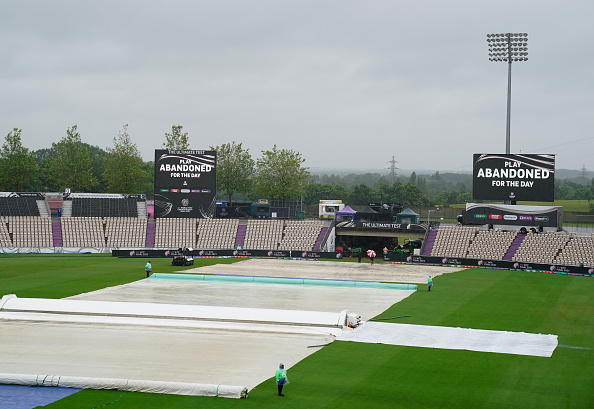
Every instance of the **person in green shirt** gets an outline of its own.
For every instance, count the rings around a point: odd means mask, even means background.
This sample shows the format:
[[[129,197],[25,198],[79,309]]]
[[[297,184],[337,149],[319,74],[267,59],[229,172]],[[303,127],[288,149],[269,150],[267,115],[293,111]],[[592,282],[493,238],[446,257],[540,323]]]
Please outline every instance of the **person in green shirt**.
[[[428,278],[428,291],[431,291],[431,289],[433,285],[433,281],[431,275],[429,275]]]
[[[276,381],[278,388],[278,396],[285,396],[282,392],[283,388],[284,385],[288,383],[287,372],[282,363],[280,363],[279,367],[276,371]]]
[[[145,266],[145,270],[147,274],[147,278],[148,278],[152,270],[151,262],[149,259],[147,263]]]

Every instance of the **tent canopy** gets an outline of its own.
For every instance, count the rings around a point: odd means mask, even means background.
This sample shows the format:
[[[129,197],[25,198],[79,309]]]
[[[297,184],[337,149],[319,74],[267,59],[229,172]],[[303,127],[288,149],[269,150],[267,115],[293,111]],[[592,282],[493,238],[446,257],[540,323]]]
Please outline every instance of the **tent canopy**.
[[[401,223],[416,224],[420,223],[420,215],[409,208],[408,207],[396,215],[396,219],[398,223]]]
[[[357,211],[356,216],[359,219],[365,221],[377,221],[378,219],[378,213],[370,207],[368,206],[363,209],[359,211]]]
[[[342,221],[353,220],[353,222],[356,218],[356,213],[358,213],[349,206],[347,205],[342,209],[340,210],[335,213],[335,217],[336,221]]]

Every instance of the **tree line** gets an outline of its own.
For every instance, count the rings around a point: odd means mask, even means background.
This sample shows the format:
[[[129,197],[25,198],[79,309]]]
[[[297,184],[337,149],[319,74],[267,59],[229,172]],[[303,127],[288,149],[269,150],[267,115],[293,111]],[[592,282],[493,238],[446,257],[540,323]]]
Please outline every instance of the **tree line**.
[[[104,149],[84,143],[76,125],[67,129],[64,137],[49,148],[32,151],[22,145],[22,129],[15,128],[7,135],[0,151],[0,190],[20,192],[28,191],[45,192],[63,192],[67,187],[72,192],[118,193],[145,193],[149,198],[153,196],[154,174],[154,161],[143,161],[137,145],[133,143],[126,123],[113,139],[113,146]],[[219,196],[232,202],[236,197],[259,197],[279,199],[285,202],[302,196],[311,177],[308,167],[304,166],[305,160],[300,153],[293,150],[278,148],[275,144],[271,149],[262,151],[259,158],[253,159],[248,149],[244,149],[241,143],[232,142],[209,148],[217,152],[217,185]],[[164,149],[175,150],[190,150],[188,134],[181,125],[174,125],[170,132],[165,133]]]
[[[409,177],[402,176],[392,177],[375,173],[337,175],[333,174],[312,175],[299,152],[274,146],[255,159],[241,143],[232,142],[208,147],[217,152],[217,199],[229,201],[254,201],[259,198],[278,199],[284,203],[289,200],[302,200],[304,204],[316,204],[323,199],[340,199],[351,205],[366,205],[370,203],[399,203],[404,206],[445,206],[458,203],[472,202],[472,174],[436,173],[429,175],[418,175],[413,171]],[[18,191],[60,192],[69,187],[73,192],[119,193],[145,193],[150,199],[153,195],[154,161],[143,161],[137,146],[132,140],[126,123],[113,139],[113,146],[104,149],[84,143],[76,125],[67,129],[64,137],[49,148],[32,151],[22,145],[22,129],[15,128],[7,135],[0,151],[0,191]],[[594,196],[594,179],[590,181],[555,180],[555,196],[557,200],[568,199],[592,200]],[[182,125],[175,125],[164,136],[163,149],[190,150],[189,138]]]

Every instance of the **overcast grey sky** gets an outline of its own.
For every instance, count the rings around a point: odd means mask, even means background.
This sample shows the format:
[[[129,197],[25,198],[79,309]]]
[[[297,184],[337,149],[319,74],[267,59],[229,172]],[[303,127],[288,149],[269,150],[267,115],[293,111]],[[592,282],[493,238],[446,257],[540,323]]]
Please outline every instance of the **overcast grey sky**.
[[[183,125],[193,150],[235,141],[248,148],[254,158],[273,146],[300,151],[311,169],[387,169],[393,155],[399,168],[463,172],[472,170],[472,153],[505,153],[507,63],[488,61],[487,33],[528,32],[529,61],[512,64],[511,153],[557,153],[557,168],[594,170],[594,55],[593,2],[589,0],[543,1],[412,0],[368,1],[281,0],[153,1],[28,1],[2,1],[0,5],[0,138],[16,127],[22,129],[23,144],[32,150],[47,148],[65,136],[67,128],[77,123],[83,142],[107,148],[124,124],[146,160],[151,160],[173,125]]]

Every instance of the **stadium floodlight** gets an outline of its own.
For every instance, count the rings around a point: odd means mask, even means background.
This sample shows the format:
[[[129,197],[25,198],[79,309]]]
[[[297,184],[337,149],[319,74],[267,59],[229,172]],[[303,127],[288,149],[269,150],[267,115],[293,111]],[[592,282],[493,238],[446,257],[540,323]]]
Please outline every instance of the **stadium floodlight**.
[[[511,72],[512,62],[528,61],[528,37],[527,33],[506,33],[504,34],[487,34],[487,40],[489,48],[489,60],[495,62],[508,62],[508,80],[507,103],[506,141],[506,154],[510,154],[510,130],[511,108]]]
[[[436,211],[434,212],[438,212],[440,211],[439,207],[435,209],[432,209],[428,210],[428,217],[427,221],[428,225],[428,229],[430,229],[430,218],[431,212]]]

